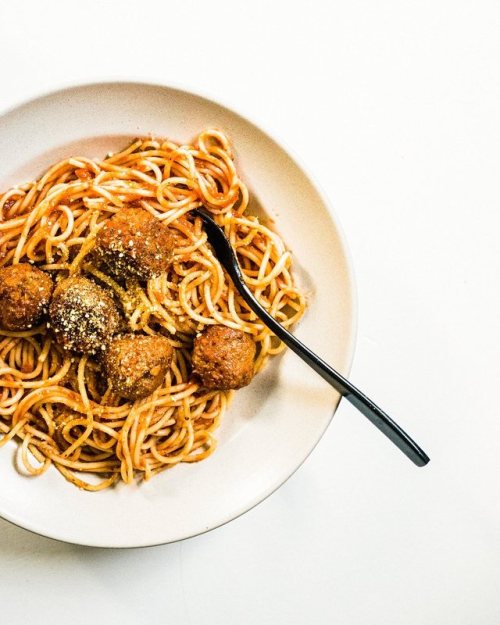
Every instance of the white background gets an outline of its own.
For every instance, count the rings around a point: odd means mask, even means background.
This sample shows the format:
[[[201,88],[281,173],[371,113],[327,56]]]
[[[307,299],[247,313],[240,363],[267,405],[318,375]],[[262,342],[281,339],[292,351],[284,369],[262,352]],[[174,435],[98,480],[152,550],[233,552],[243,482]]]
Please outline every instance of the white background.
[[[500,408],[497,391],[500,374],[500,175],[500,5],[495,1],[252,2],[152,2],[23,2],[0,4],[1,108],[43,91],[85,79],[136,78],[186,86],[212,95],[271,130],[302,157],[332,199],[352,250],[359,292],[359,338],[351,378],[409,430],[433,458],[428,468],[416,469],[351,407],[343,401],[328,432],[301,470],[265,503],[227,526],[183,543],[143,550],[107,551],[75,547],[39,538],[0,520],[0,622],[12,625],[28,623],[180,624],[493,625],[500,623]]]

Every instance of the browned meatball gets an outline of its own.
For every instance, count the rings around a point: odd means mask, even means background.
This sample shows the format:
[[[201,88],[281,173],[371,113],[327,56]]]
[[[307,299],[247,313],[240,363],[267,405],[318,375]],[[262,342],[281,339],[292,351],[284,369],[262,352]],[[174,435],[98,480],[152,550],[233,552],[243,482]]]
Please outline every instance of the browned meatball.
[[[173,349],[167,339],[161,336],[124,335],[113,340],[104,356],[103,363],[108,380],[115,392],[122,397],[132,400],[140,399],[149,395],[161,385],[172,359]]]
[[[146,280],[159,275],[167,270],[170,263],[175,245],[175,239],[170,230],[151,214],[142,208],[126,208],[121,210],[109,219],[97,235],[96,242],[95,254],[107,267],[110,272],[119,277]]]
[[[6,330],[15,331],[26,330],[40,323],[47,309],[53,289],[53,283],[51,277],[36,267],[26,263],[0,268],[0,326]]]
[[[255,343],[249,335],[241,331],[232,329],[221,325],[212,325],[195,338],[192,359],[193,373],[199,377],[204,387],[211,390],[222,390],[237,389],[249,384],[253,376],[254,362],[256,350]]]
[[[105,290],[86,278],[78,276],[65,279],[56,286],[49,309],[51,325],[57,341],[66,349],[92,354],[105,349],[118,327],[120,319],[118,311],[112,299]]]

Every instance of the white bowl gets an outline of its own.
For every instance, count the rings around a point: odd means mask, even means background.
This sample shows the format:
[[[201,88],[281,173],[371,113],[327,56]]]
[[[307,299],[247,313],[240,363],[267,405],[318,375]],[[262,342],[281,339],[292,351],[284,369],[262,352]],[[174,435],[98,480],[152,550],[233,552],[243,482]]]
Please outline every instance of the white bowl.
[[[18,106],[0,117],[0,189],[35,178],[50,164],[69,155],[100,156],[117,149],[137,135],[153,134],[186,143],[201,130],[212,125],[226,130],[236,150],[237,165],[254,198],[275,221],[277,228],[294,254],[296,278],[309,295],[308,311],[296,331],[299,338],[345,375],[349,370],[354,348],[355,313],[353,279],[345,243],[327,200],[297,162],[275,141],[253,123],[221,105],[203,97],[182,90],[156,85],[124,82],[83,85],[54,92]],[[178,466],[141,485],[116,487],[96,494],[75,489],[52,467],[43,477],[23,477],[12,466],[17,447],[13,441],[0,450],[0,517],[42,535],[69,542],[100,547],[136,547],[166,543],[190,537],[220,526],[252,508],[279,487],[303,462],[324,433],[339,402],[339,395],[290,351],[275,359],[247,388],[238,391],[217,433],[219,445],[214,455],[203,462]]]

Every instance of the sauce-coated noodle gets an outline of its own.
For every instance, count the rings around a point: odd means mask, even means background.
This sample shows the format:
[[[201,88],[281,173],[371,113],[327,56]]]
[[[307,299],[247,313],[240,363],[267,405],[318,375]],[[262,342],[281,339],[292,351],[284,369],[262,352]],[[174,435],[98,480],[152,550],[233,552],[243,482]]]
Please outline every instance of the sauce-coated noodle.
[[[38,476],[52,464],[74,485],[89,490],[101,490],[121,479],[128,483],[138,478],[145,479],[180,462],[195,462],[205,458],[215,450],[214,433],[233,391],[206,391],[189,375],[193,336],[209,324],[222,324],[249,333],[257,344],[256,372],[262,368],[269,356],[279,353],[284,347],[244,304],[208,246],[200,219],[188,216],[193,207],[205,206],[224,229],[237,253],[249,286],[270,313],[288,328],[304,313],[304,298],[295,287],[290,273],[291,257],[279,236],[252,216],[246,215],[249,193],[235,170],[230,146],[223,132],[208,129],[200,134],[193,145],[181,146],[167,140],[137,139],[129,147],[100,161],[79,157],[55,163],[39,181],[12,188],[0,197],[0,267],[27,261],[52,274],[55,280],[79,273],[93,278],[113,290],[119,300],[130,331],[165,335],[175,349],[173,361],[163,383],[151,396],[132,402],[118,398],[104,382],[98,360],[65,351],[56,343],[46,323],[23,332],[0,332],[0,447],[15,436],[21,440],[20,457],[24,470]],[[91,261],[96,232],[120,207],[143,207],[173,230],[177,237],[174,260],[168,272],[146,282],[129,280],[125,283],[107,275]],[[85,478],[85,474],[96,474],[100,480]]]

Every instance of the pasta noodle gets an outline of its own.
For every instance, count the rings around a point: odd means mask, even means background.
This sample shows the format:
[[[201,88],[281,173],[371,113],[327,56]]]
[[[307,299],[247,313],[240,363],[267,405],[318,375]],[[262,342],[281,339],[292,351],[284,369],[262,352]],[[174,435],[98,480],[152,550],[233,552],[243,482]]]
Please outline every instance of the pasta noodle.
[[[98,358],[66,351],[56,342],[48,322],[23,331],[0,331],[0,447],[13,438],[20,440],[20,465],[31,475],[41,475],[53,464],[68,481],[85,490],[98,491],[122,480],[127,483],[148,478],[179,463],[201,461],[215,451],[214,433],[234,391],[206,391],[189,372],[193,337],[204,328],[218,323],[250,334],[257,346],[255,373],[284,348],[241,299],[210,248],[199,217],[190,216],[190,210],[203,205],[225,231],[235,249],[248,285],[268,311],[287,328],[298,321],[306,305],[290,274],[291,255],[277,234],[248,212],[249,192],[236,172],[231,147],[224,133],[212,129],[202,132],[191,146],[150,138],[137,139],[125,149],[98,161],[76,156],[54,164],[39,180],[12,188],[0,197],[0,267],[29,262],[52,275],[55,280],[82,273],[110,289],[119,302],[130,332],[165,336],[174,349],[173,361],[161,386],[148,397],[131,402],[118,397],[104,379]],[[98,231],[122,207],[141,207],[169,226],[177,238],[173,261],[167,272],[146,282],[109,276],[93,261],[92,251]]]

